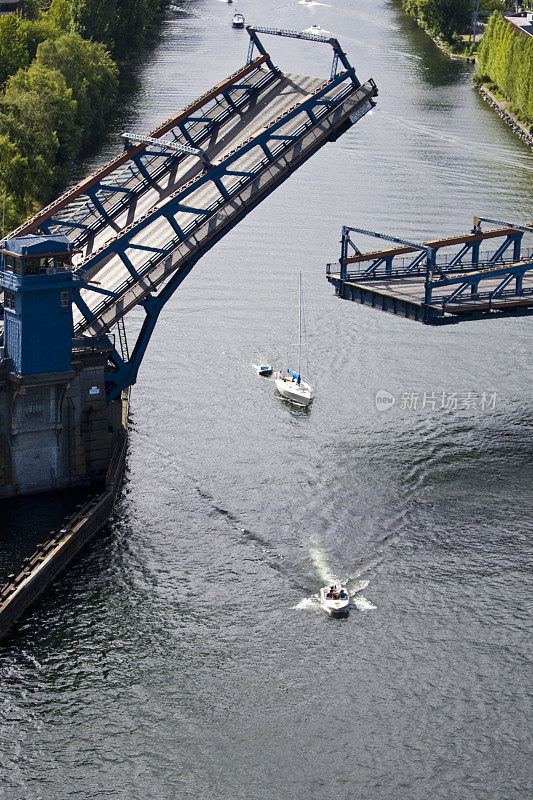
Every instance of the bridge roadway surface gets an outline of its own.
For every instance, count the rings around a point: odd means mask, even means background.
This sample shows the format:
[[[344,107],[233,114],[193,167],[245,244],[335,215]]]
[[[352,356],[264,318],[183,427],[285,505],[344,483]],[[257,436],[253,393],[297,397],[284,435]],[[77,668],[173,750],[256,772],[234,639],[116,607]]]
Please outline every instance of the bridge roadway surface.
[[[425,276],[421,274],[393,279],[379,279],[361,282],[354,277],[348,277],[345,282],[344,295],[355,301],[375,308],[415,319],[423,319],[423,313],[425,293]],[[459,302],[449,302],[443,307],[439,302],[438,288],[434,287],[431,308],[442,322],[457,320],[462,316],[470,316],[487,311],[504,312],[533,306],[533,274],[527,272],[523,278],[524,297],[509,296],[504,294],[489,300],[483,296],[495,291],[502,280],[501,276],[484,280],[480,286],[480,293],[478,298],[467,296]],[[337,283],[340,276],[331,276],[331,282]],[[464,276],[475,274],[471,270],[465,271]],[[483,269],[476,274],[483,275]],[[448,293],[455,287],[448,287]]]
[[[79,251],[74,258],[75,273],[98,290],[112,292],[113,296],[82,288],[78,305],[72,307],[75,334],[99,335],[106,332],[138,302],[161,287],[175,271],[198,257],[222,234],[332,136],[351,115],[377,93],[373,81],[358,87],[349,76],[343,83],[342,74],[329,80],[281,73],[264,64],[263,55],[150,134],[176,143],[201,148],[210,166],[201,158],[148,144],[131,148],[132,159],[125,154],[95,175],[94,180],[80,184],[11,235],[37,231],[66,234]]]

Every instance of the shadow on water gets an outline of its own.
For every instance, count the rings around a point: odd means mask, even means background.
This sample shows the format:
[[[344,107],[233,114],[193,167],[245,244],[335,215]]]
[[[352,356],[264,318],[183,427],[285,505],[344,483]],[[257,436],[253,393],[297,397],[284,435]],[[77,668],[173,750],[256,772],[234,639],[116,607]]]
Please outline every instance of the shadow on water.
[[[22,560],[33,553],[37,545],[44,541],[49,531],[59,528],[66,518],[73,513],[77,505],[83,503],[89,493],[87,489],[78,489],[69,491],[48,493],[12,498],[2,501],[0,524],[0,584],[4,583],[10,573],[17,570]]]

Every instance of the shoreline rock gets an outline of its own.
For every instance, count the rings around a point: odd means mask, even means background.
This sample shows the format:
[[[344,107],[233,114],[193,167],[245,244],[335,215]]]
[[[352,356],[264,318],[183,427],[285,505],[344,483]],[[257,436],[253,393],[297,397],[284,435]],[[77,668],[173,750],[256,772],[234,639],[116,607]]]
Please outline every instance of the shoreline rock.
[[[476,89],[482,97],[498,114],[524,142],[533,148],[533,136],[526,127],[516,119],[506,107],[504,103],[500,101],[483,85],[478,85]]]

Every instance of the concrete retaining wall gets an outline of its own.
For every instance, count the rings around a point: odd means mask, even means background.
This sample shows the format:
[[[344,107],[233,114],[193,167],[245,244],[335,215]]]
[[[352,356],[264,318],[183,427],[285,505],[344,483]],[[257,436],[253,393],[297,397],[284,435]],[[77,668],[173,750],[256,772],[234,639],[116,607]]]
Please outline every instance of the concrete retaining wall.
[[[122,426],[116,433],[112,456],[107,472],[105,486],[99,494],[91,498],[70,518],[64,524],[59,532],[52,532],[45,543],[39,546],[31,558],[27,559],[18,575],[10,576],[10,580],[0,591],[0,638],[4,637],[15,623],[35,601],[56,579],[88,541],[105,526],[113,510],[115,500],[120,487],[124,468],[127,444],[126,426],[129,393],[122,398]]]

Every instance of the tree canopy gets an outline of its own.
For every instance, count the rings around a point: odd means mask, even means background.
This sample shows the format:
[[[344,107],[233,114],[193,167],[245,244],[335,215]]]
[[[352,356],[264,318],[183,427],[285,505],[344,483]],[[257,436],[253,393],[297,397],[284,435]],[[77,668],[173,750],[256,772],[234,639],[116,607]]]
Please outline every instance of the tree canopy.
[[[469,26],[472,13],[473,0],[404,0],[404,7],[407,12],[418,18],[425,28],[446,41],[451,42],[457,34],[464,32]]]
[[[82,148],[97,140],[104,132],[106,114],[117,98],[119,70],[113,56],[124,64],[130,53],[136,50],[160,6],[161,0],[52,0],[47,11],[40,10],[47,0],[27,0],[24,16],[11,13],[0,18],[0,187],[5,193],[7,227],[13,227],[61,188],[68,172],[69,165]]]

